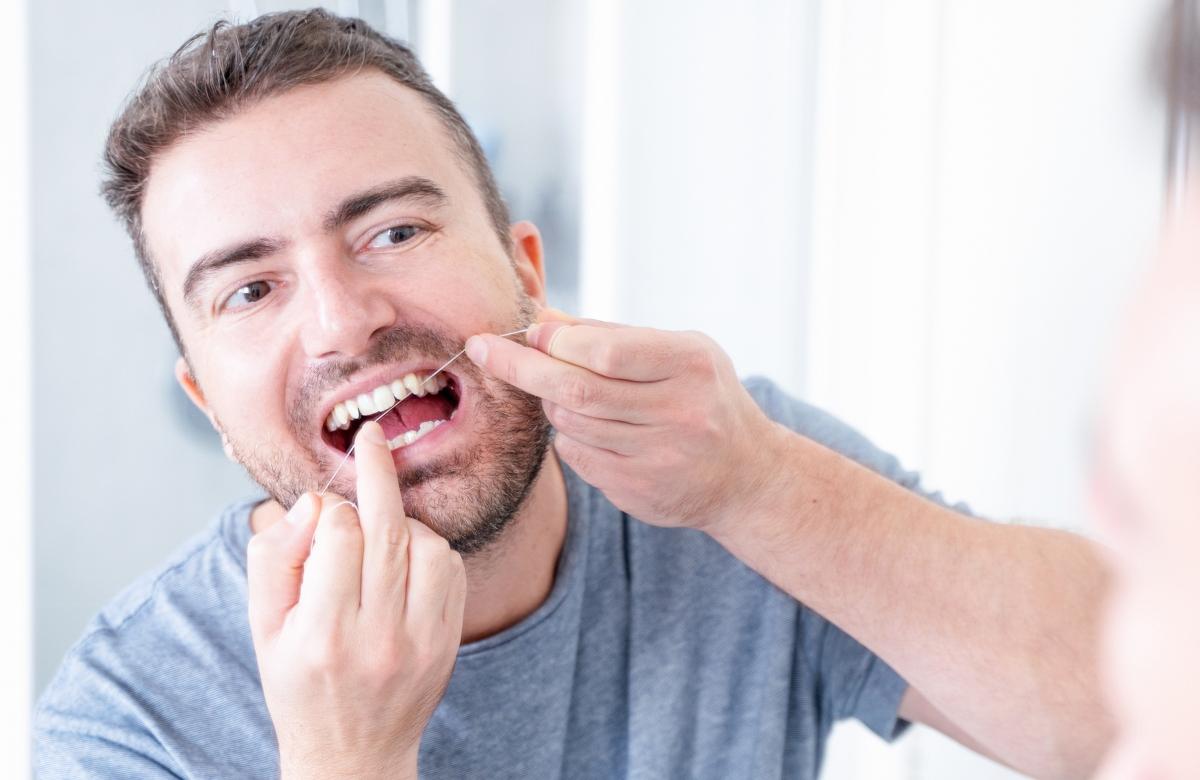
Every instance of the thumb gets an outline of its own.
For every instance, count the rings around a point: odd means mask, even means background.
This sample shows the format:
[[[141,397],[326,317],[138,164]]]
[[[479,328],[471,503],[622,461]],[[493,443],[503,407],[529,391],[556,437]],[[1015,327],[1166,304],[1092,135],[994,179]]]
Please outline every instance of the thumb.
[[[290,610],[298,602],[304,565],[309,555],[317,519],[320,513],[321,499],[317,494],[305,493],[292,507],[285,518],[252,537],[247,547],[249,623],[256,642],[259,638],[272,635],[278,631]]]

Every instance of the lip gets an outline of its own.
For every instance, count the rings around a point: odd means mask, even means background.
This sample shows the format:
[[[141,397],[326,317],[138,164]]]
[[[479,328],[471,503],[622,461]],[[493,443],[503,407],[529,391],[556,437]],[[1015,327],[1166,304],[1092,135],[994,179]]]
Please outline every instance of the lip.
[[[312,423],[321,441],[340,456],[345,454],[336,448],[325,438],[326,430],[326,422],[334,407],[339,403],[348,399],[352,399],[363,393],[369,393],[379,386],[388,384],[411,373],[423,380],[429,377],[442,363],[421,359],[402,363],[375,367],[351,382],[341,385],[335,394],[330,394],[320,407],[320,414]],[[462,377],[447,367],[440,372],[452,380],[460,409],[468,391]],[[410,446],[415,446],[439,431],[432,431]],[[362,417],[366,419],[373,419],[379,413],[373,413]]]

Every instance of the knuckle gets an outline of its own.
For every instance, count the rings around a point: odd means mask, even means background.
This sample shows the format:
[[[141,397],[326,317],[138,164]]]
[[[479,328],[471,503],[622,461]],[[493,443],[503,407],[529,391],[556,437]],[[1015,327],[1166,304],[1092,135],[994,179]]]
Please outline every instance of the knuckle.
[[[448,656],[447,637],[440,632],[436,632],[428,635],[415,643],[411,650],[412,663],[418,668],[424,670],[430,670],[439,669],[444,666]]]
[[[403,547],[409,543],[410,535],[408,524],[404,518],[392,518],[390,517],[385,519],[383,526],[383,537],[386,544],[392,547]]]
[[[325,526],[323,530],[328,533],[343,533],[358,532],[360,528],[357,515],[347,503],[331,510],[321,518],[321,522]]]
[[[625,365],[625,353],[619,345],[610,342],[606,342],[597,345],[593,348],[592,363],[596,370],[603,374],[610,375],[620,373]]]
[[[394,677],[403,667],[404,655],[400,642],[393,635],[386,635],[373,641],[370,648],[365,655],[364,664],[366,673],[370,678],[380,681],[385,681]]]
[[[583,446],[574,440],[567,437],[557,436],[555,440],[555,446],[561,456],[578,471],[585,472],[590,470],[590,457],[585,454]]]
[[[572,427],[579,415],[559,405],[554,404],[547,414],[548,419],[555,427],[560,429]]]
[[[505,383],[510,385],[519,386],[520,374],[516,362],[509,360],[502,360],[495,368],[497,374]]]
[[[449,543],[445,538],[422,526],[422,531],[413,534],[410,544],[413,556],[424,560],[433,561],[445,555],[445,552],[449,550]]]
[[[673,345],[662,341],[658,341],[653,343],[645,345],[641,350],[642,359],[647,363],[656,367],[669,366],[675,350]]]
[[[564,380],[561,389],[564,404],[574,410],[582,411],[590,408],[594,398],[594,393],[588,381],[581,377],[573,375]]]
[[[682,352],[687,367],[698,372],[707,373],[713,370],[715,366],[712,347],[713,343],[709,337],[698,331],[685,331],[687,347]]]
[[[255,534],[249,541],[246,548],[248,565],[252,566],[258,564],[262,564],[271,558],[273,553],[273,547],[265,537],[261,534]]]
[[[301,662],[303,666],[314,672],[324,672],[339,668],[342,664],[342,644],[335,634],[329,633],[307,642],[303,645]]]
[[[436,666],[439,659],[439,655],[436,648],[432,642],[417,642],[413,648],[411,654],[411,659],[414,667],[424,670],[432,668]]]
[[[703,410],[691,406],[677,410],[677,416],[678,424],[684,429],[692,431],[705,432],[713,422]]]

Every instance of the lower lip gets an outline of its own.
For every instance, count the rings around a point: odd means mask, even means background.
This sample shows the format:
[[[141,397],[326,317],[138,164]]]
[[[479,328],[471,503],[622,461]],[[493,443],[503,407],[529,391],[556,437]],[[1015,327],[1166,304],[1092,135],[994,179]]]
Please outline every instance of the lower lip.
[[[406,460],[412,460],[417,455],[423,454],[426,448],[435,446],[451,433],[450,429],[457,424],[458,413],[461,408],[461,398],[460,406],[455,409],[450,418],[410,444],[392,450],[393,459],[398,465]]]

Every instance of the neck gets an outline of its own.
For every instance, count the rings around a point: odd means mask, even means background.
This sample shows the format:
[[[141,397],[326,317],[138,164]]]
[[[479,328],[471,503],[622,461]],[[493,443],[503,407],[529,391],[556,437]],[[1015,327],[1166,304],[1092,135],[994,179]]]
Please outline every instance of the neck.
[[[548,597],[554,583],[556,564],[565,538],[567,522],[567,500],[563,475],[554,451],[550,449],[528,495],[500,538],[485,551],[465,558],[468,587],[461,640],[462,644],[478,641],[514,625],[535,611]],[[250,520],[252,533],[258,533],[283,518],[285,511],[278,503],[270,499],[254,508]]]
[[[501,537],[485,551],[465,558],[468,587],[462,634],[462,644],[483,639],[514,625],[537,609],[548,597],[553,586],[557,561],[565,539],[567,515],[566,489],[559,463],[551,448],[525,500]]]

